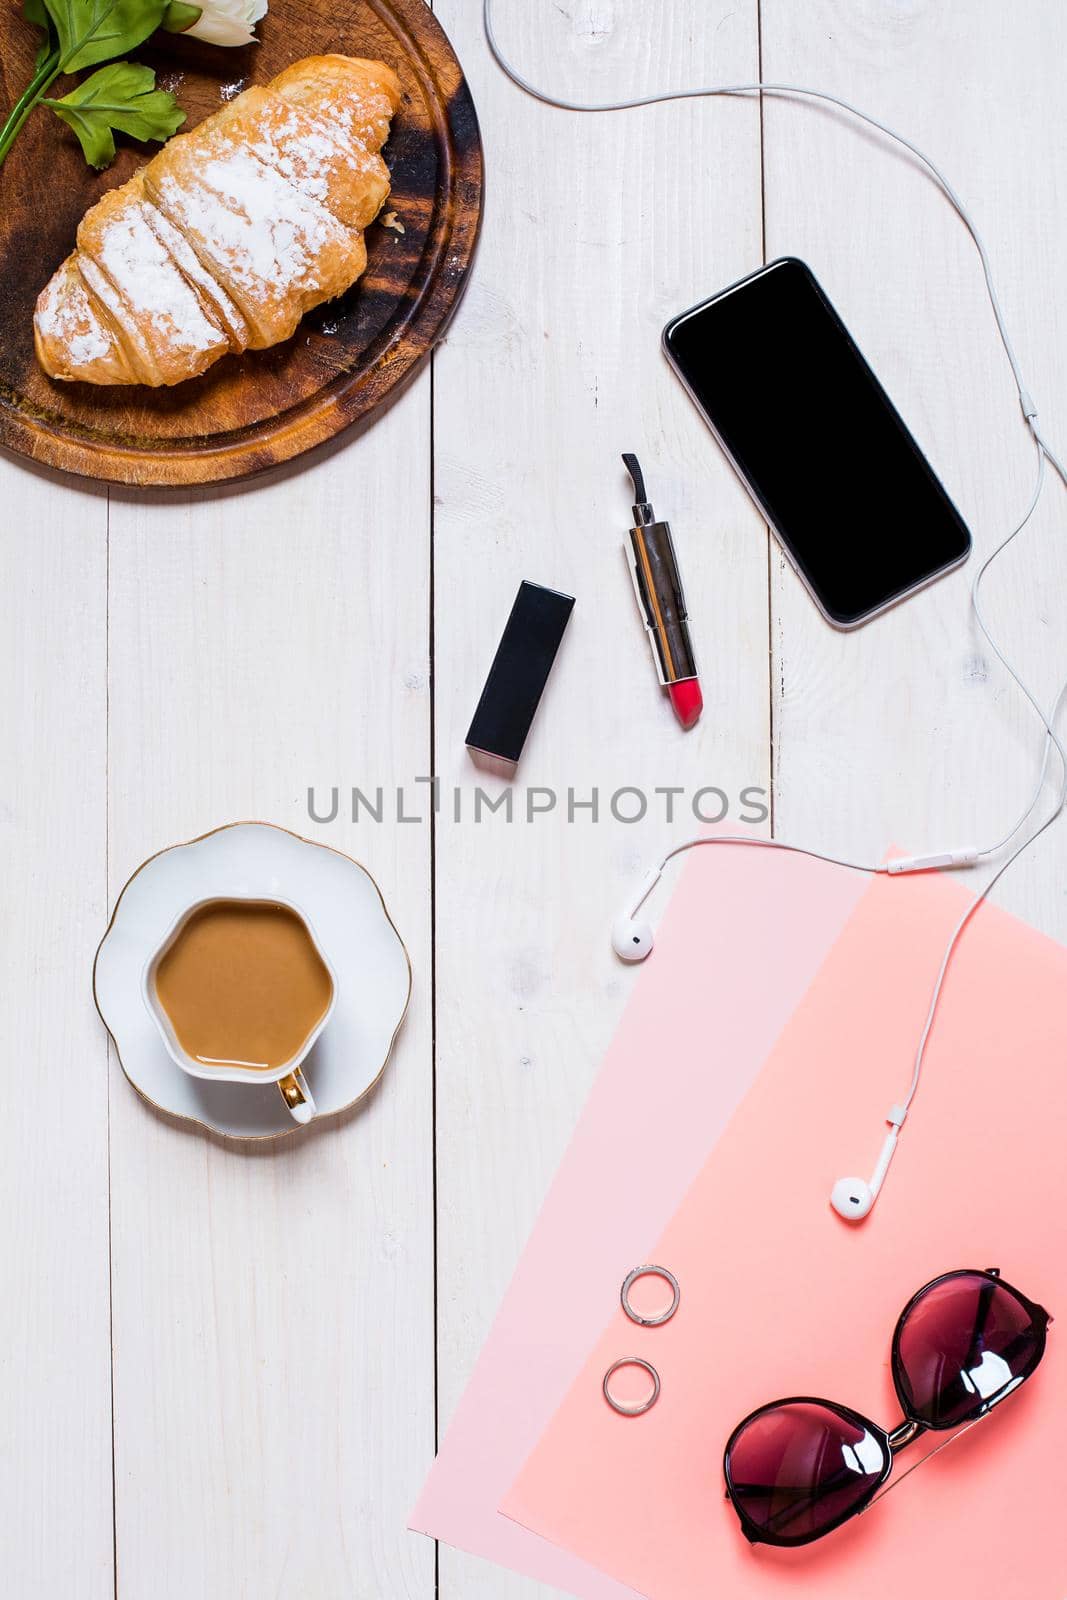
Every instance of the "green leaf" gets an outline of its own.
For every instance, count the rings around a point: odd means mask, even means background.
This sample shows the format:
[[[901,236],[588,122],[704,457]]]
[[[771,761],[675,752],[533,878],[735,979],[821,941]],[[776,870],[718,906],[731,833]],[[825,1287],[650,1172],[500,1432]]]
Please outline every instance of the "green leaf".
[[[137,47],[157,29],[169,0],[42,0],[56,28],[60,48],[63,72],[68,73],[109,60]]]
[[[23,15],[28,22],[44,30],[44,37],[39,46],[35,56],[35,70],[40,68],[51,56],[56,46],[55,30],[43,0],[23,0]]]
[[[182,33],[194,26],[203,14],[202,8],[193,4],[187,4],[182,0],[171,0],[163,16],[161,27],[166,31],[174,33]]]
[[[42,100],[76,133],[88,163],[98,169],[108,165],[115,156],[113,130],[118,130],[136,139],[166,141],[185,120],[185,114],[168,91],[156,89],[154,72],[148,67],[122,62],[103,67],[79,84],[64,98]]]

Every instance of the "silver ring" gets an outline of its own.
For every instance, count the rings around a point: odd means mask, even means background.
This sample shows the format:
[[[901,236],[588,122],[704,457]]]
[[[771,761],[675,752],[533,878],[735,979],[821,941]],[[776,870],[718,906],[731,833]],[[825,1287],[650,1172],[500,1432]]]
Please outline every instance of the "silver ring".
[[[659,1374],[649,1362],[639,1357],[629,1356],[620,1359],[613,1364],[605,1374],[602,1387],[605,1399],[611,1408],[618,1414],[625,1417],[636,1417],[644,1414],[652,1408],[659,1399],[661,1387]],[[610,1392],[610,1381],[616,1372],[625,1367],[636,1366],[652,1377],[653,1391],[647,1400],[628,1406],[615,1399]]]
[[[673,1317],[679,1307],[680,1299],[680,1289],[677,1279],[670,1271],[660,1265],[646,1264],[630,1271],[623,1284],[621,1292],[621,1305],[628,1318],[637,1325],[645,1327],[654,1327],[663,1325]],[[643,1276],[658,1276],[671,1287],[673,1298],[668,1309],[656,1316],[644,1316],[637,1312],[629,1303],[629,1292],[634,1283]]]

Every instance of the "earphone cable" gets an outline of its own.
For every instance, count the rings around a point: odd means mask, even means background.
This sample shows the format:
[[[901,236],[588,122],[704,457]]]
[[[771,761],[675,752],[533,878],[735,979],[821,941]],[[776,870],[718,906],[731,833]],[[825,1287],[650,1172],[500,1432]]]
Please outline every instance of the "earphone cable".
[[[1067,803],[1067,778],[1066,776],[1055,808],[1044,820],[1039,827],[1008,856],[965,910],[954,929],[945,950],[934,987],[916,1055],[911,1084],[903,1105],[905,1113],[909,1110],[918,1089],[926,1050],[950,962],[957,945],[968,923],[999,880],[1009,868],[1059,817]]]
[[[1006,657],[987,624],[981,602],[981,585],[986,574],[992,565],[1022,531],[1036,508],[1044,486],[1046,460],[1053,460],[1037,430],[1031,423],[1038,456],[1038,471],[1034,491],[1024,516],[1012,531],[983,561],[972,583],[970,601],[978,626],[989,647],[1041,720],[1046,729],[1041,766],[1029,804],[1010,830],[994,844],[978,852],[980,858],[996,854],[1010,842],[1029,819],[1037,805],[1044,787],[1050,755],[1054,747],[1059,757],[1062,771],[1067,780],[1067,759],[1062,742],[1055,731],[1056,710],[1067,688],[1067,680],[1062,686],[1051,714],[1046,716],[1030,689]]]
[[[972,585],[971,603],[980,628],[994,654],[1040,720],[1045,734],[1045,759],[1034,795],[1014,825],[996,844],[972,853],[975,860],[997,853],[1017,834],[1032,814],[1043,788],[1050,743],[1055,748],[1067,780],[1067,752],[1036,698],[995,641],[980,609],[979,596],[983,576],[1031,519],[1044,484],[1044,461],[1047,456],[1067,489],[1067,476],[1041,436],[1037,423],[1037,411],[1024,379],[1005,321],[985,244],[964,203],[937,164],[907,137],[840,96],[818,89],[774,81],[697,86],[602,102],[578,102],[543,89],[524,76],[505,55],[494,30],[493,0],[483,0],[483,26],[488,48],[498,67],[519,89],[550,108],[585,114],[617,112],[688,99],[769,94],[813,100],[832,105],[877,131],[909,152],[931,176],[963,223],[976,249],[1000,340],[1012,372],[1020,407],[1038,450],[1039,465],[1036,489],[1021,520],[985,559]],[[843,861],[858,871],[879,872],[886,868]],[[837,860],[813,851],[820,859]]]
[[[1062,779],[1056,806],[1039,827],[1009,854],[960,917],[946,946],[916,1052],[911,1087],[901,1109],[905,1115],[918,1089],[924,1058],[950,962],[966,926],[1004,873],[1058,818],[1067,804],[1067,754],[1055,728],[1056,715],[1067,688],[1065,681],[1049,716],[1006,656],[986,622],[981,603],[981,586],[986,573],[1030,521],[1044,489],[1046,461],[1051,465],[1067,490],[1067,471],[1049,447],[1039,428],[1036,407],[1026,385],[1004,318],[984,241],[965,206],[938,165],[908,138],[841,97],[822,90],[784,83],[759,81],[685,88],[602,102],[577,102],[541,89],[521,73],[504,54],[493,26],[492,0],[483,0],[483,24],[488,48],[499,69],[522,91],[551,108],[585,114],[616,112],[693,98],[770,94],[818,101],[838,108],[906,149],[932,177],[963,223],[977,251],[998,334],[1013,375],[1021,411],[1037,449],[1038,467],[1034,489],[1021,520],[982,562],[971,586],[970,601],[978,626],[990,649],[1041,721],[1045,734],[1042,760],[1032,798],[1009,832],[989,848],[967,853],[971,862],[996,854],[1010,843],[1028,822],[1038,804],[1046,782],[1049,758],[1054,748],[1061,764]],[[664,857],[660,870],[675,856],[697,846],[720,843],[783,849],[868,873],[888,872],[888,865],[870,866],[777,840],[734,835],[714,835],[677,845]],[[645,888],[637,905],[643,903],[659,875]]]
[[[661,863],[661,871],[671,859],[692,849],[707,845],[734,844],[751,847],[783,850],[793,853],[800,854],[846,868],[870,874],[885,874],[888,870],[886,863],[875,866],[838,857],[813,849],[773,838],[766,838],[752,835],[715,834],[686,841],[668,850]],[[651,892],[651,884],[647,892]],[[637,909],[640,902],[633,909]]]

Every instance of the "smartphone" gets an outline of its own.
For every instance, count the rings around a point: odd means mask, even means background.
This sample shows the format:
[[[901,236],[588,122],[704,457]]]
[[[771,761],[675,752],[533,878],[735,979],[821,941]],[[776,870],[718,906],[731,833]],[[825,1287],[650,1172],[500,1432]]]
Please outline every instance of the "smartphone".
[[[782,257],[672,320],[663,331],[665,352],[826,619],[841,629],[856,627],[964,562],[972,545],[968,529],[902,419],[805,262]]]

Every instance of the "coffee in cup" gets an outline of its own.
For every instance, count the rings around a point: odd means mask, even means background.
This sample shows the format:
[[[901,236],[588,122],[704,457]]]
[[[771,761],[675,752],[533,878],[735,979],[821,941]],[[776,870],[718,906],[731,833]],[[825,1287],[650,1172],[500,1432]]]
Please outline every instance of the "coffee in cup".
[[[285,902],[261,899],[220,898],[204,902],[185,912],[145,970],[145,996],[172,1056],[184,1070],[208,1080],[277,1082],[291,1114],[302,1123],[314,1115],[314,1101],[299,1068],[332,1009],[335,987],[332,974],[304,916]]]

